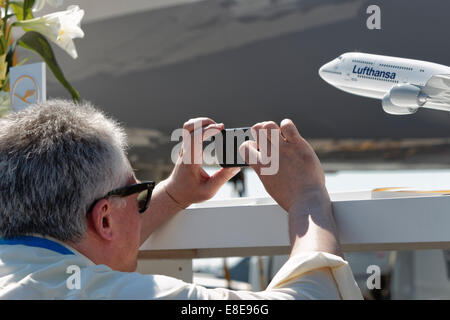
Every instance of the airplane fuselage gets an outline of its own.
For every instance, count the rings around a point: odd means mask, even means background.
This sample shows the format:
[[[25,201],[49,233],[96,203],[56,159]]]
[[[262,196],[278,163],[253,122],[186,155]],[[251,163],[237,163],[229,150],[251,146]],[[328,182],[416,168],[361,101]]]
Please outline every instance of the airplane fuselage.
[[[433,76],[439,74],[450,74],[450,67],[431,62],[402,58],[354,52],[343,54],[339,57],[321,67],[318,74],[328,83],[346,92],[371,98],[382,99],[390,90],[394,86],[398,84],[409,84],[421,87],[425,86],[428,80]]]

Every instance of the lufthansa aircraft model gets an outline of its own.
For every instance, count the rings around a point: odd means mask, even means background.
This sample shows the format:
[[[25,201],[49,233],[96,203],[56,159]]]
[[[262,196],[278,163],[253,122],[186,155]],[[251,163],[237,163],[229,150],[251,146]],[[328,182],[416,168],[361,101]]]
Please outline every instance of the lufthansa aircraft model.
[[[390,114],[401,115],[414,113],[421,107],[446,111],[450,111],[450,67],[434,63],[416,60],[354,52],[343,54],[320,68],[319,75],[328,83],[346,92],[367,97],[381,99],[384,111]]]

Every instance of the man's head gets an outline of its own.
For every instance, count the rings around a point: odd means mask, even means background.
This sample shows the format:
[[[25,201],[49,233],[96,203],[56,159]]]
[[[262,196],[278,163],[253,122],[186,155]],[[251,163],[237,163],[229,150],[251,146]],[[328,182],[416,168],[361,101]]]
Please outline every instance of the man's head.
[[[62,100],[53,100],[4,117],[0,121],[0,237],[13,237],[31,234],[41,234],[69,243],[96,263],[104,263],[115,269],[128,271],[135,268],[137,251],[139,246],[140,219],[137,206],[137,193],[121,198],[102,198],[111,190],[137,183],[125,153],[126,137],[122,128],[116,123],[88,104],[78,105]]]

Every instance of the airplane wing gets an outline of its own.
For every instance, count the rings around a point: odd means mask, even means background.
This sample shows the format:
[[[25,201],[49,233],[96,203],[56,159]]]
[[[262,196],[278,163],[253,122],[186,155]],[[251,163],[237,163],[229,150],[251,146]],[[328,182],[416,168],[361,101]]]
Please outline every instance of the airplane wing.
[[[427,102],[422,106],[425,107],[446,111],[450,111],[450,74],[439,74],[431,77],[426,84],[422,89],[421,92],[427,95]]]

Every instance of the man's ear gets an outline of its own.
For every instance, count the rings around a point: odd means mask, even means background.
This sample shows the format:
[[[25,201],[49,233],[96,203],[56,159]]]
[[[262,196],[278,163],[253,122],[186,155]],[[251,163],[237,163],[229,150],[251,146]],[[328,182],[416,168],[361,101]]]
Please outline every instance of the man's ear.
[[[113,239],[112,221],[111,212],[112,214],[111,208],[112,210],[111,203],[106,199],[101,199],[96,202],[89,215],[89,218],[93,228],[93,231],[101,238],[108,241]]]

